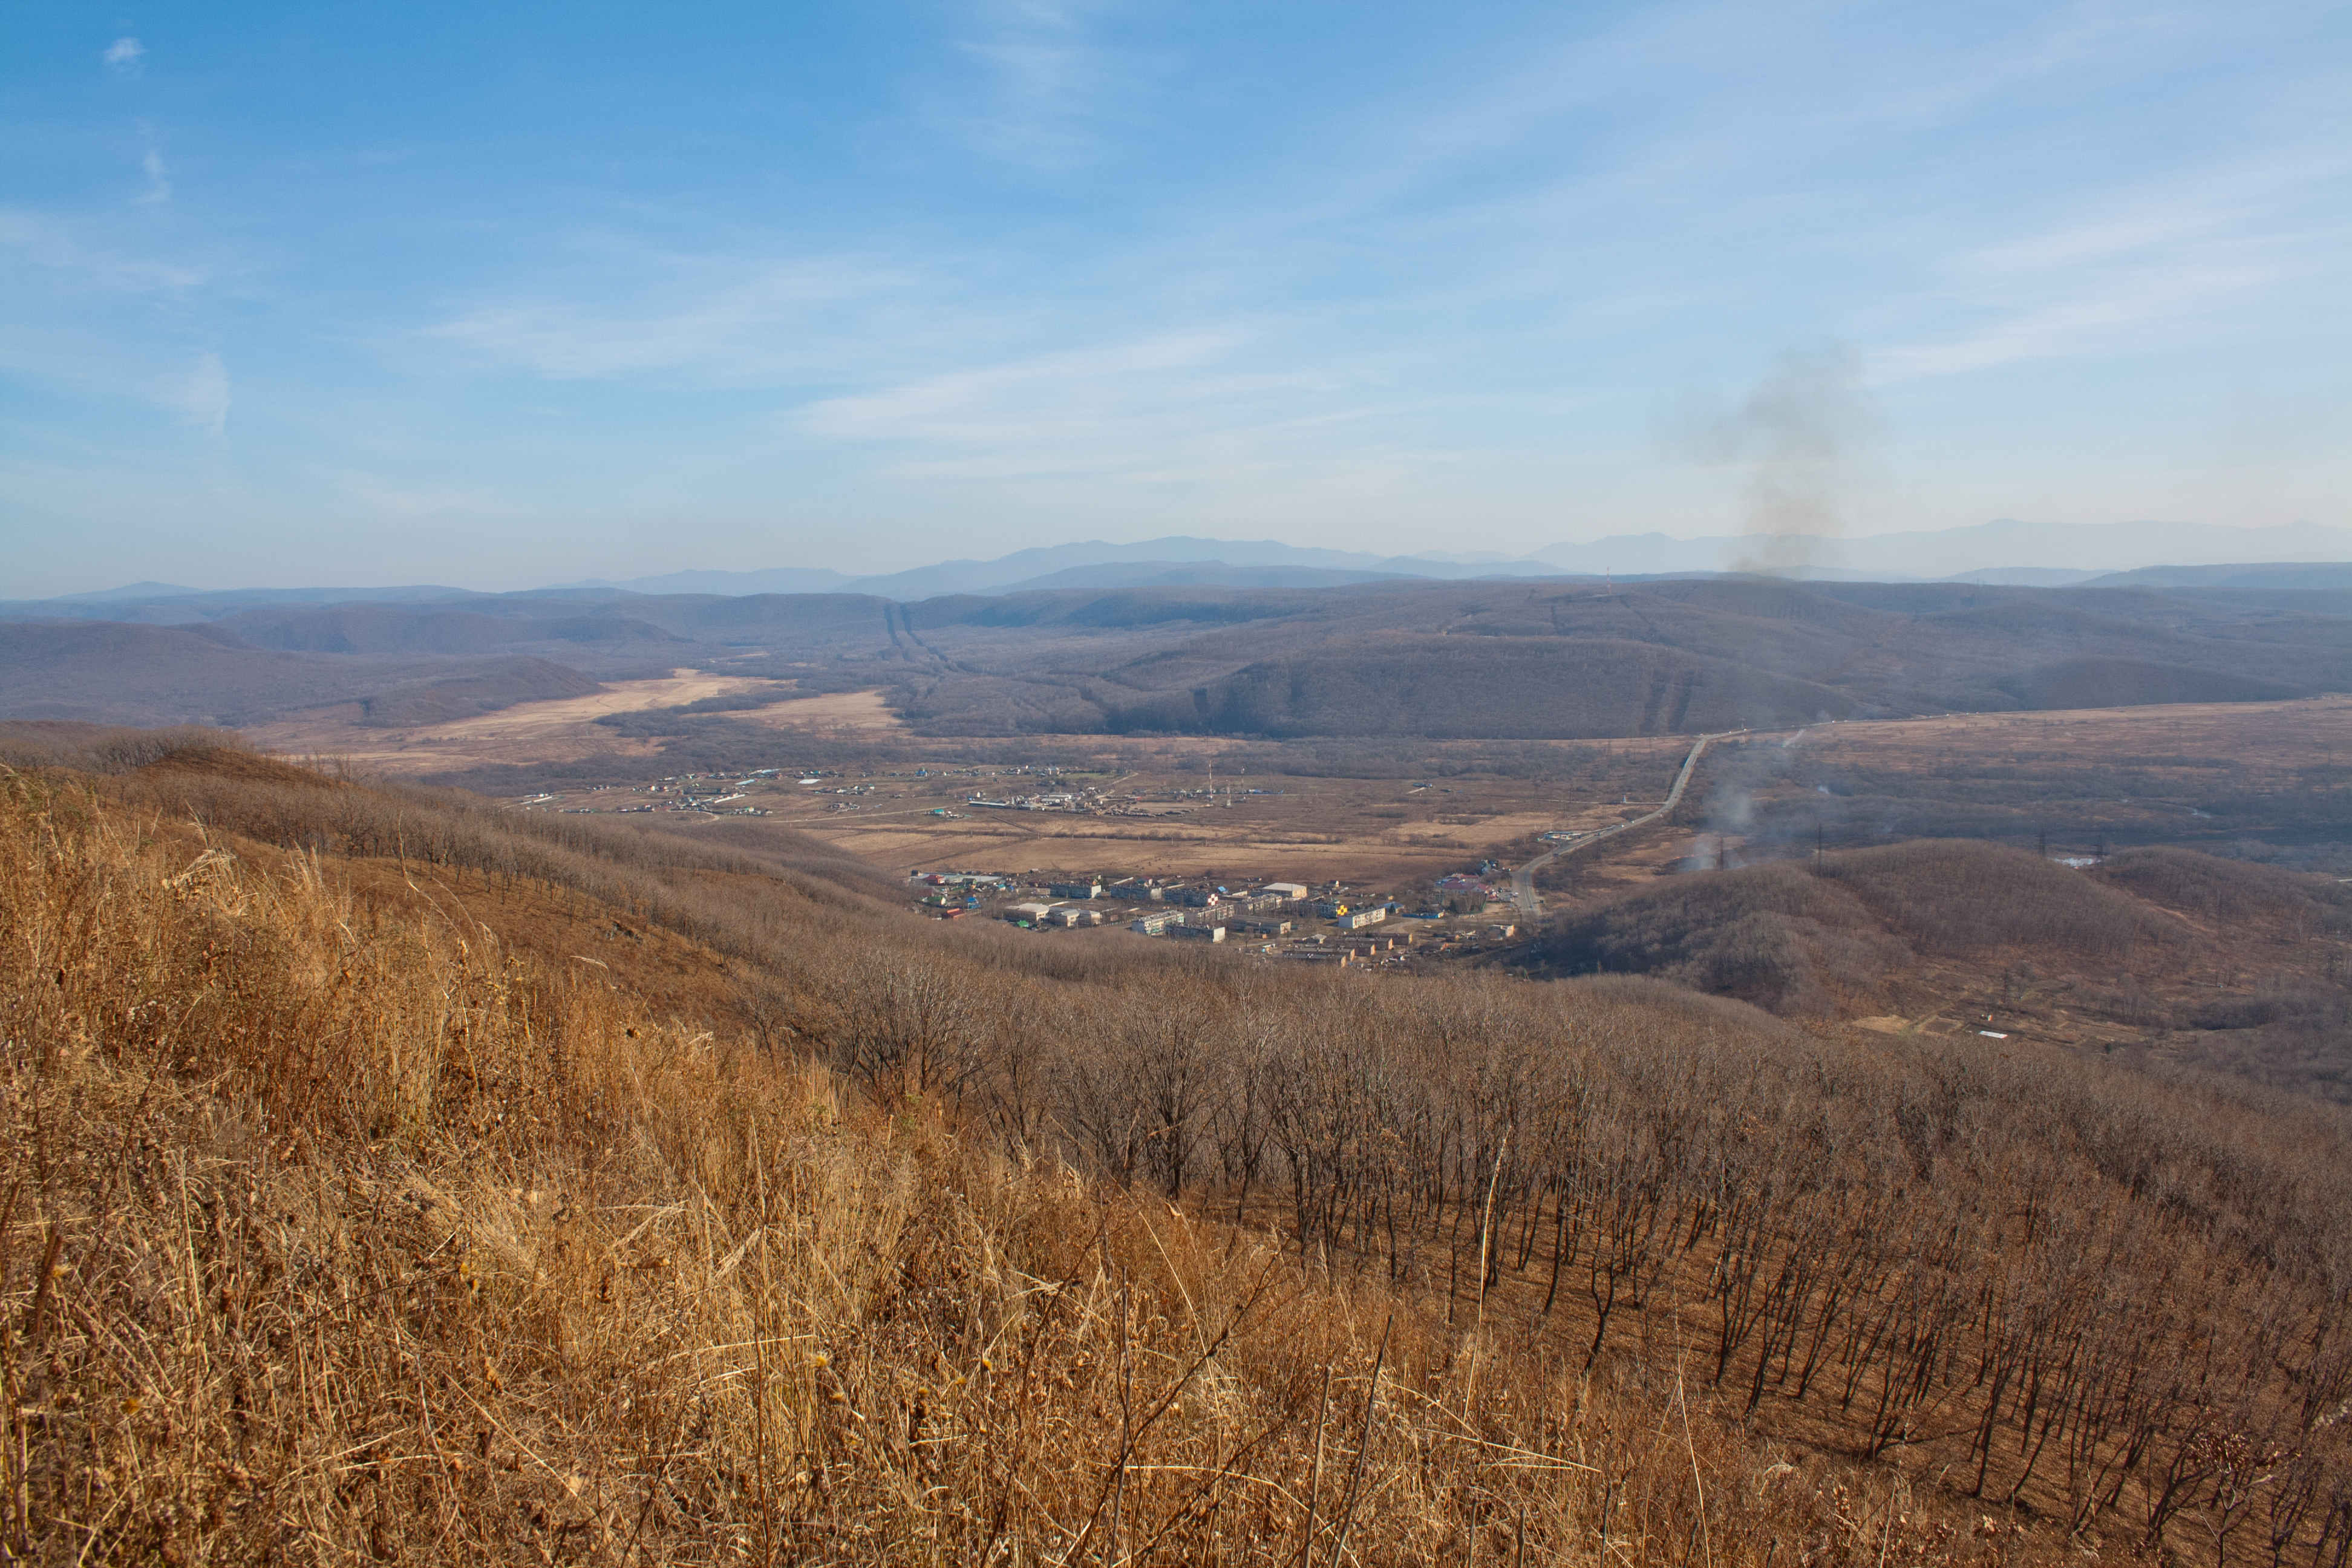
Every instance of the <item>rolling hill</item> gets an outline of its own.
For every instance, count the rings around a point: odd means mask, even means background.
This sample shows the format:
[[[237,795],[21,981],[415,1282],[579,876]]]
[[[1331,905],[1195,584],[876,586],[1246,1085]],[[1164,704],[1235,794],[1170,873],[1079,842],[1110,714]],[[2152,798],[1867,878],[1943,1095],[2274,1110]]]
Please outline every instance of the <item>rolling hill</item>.
[[[2275,699],[2352,689],[2352,598],[2332,591],[2215,587],[2041,588],[1953,584],[1798,584],[1766,578],[1680,579],[1604,586],[1549,581],[1334,581],[1328,569],[1283,566],[1244,572],[1143,563],[1177,582],[932,597],[914,604],[855,594],[509,595],[333,605],[221,604],[205,618],[163,626],[83,619],[5,622],[9,668],[0,686],[0,716],[155,722],[239,719],[344,701],[371,704],[361,722],[405,721],[569,691],[555,668],[599,680],[677,665],[800,682],[807,689],[878,689],[918,731],[959,736],[1160,731],[1242,735],[1587,738],[1935,712]],[[529,660],[481,668],[394,668],[398,660]],[[388,692],[473,681],[446,700],[388,699]],[[1239,580],[1272,573],[1281,586]]]
[[[356,703],[355,723],[389,724],[444,720],[541,700],[584,695],[599,689],[599,681],[572,667],[522,655],[488,658],[367,658],[259,649],[216,624],[165,627],[103,622],[0,623],[0,719],[75,721],[117,724],[215,723],[234,726],[287,710]]]

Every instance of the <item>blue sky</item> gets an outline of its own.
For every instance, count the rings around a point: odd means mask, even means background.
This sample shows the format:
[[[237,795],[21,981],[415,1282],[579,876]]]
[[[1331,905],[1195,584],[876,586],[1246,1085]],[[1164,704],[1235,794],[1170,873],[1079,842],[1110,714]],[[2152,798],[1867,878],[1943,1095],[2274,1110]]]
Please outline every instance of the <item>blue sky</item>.
[[[1867,532],[1990,520],[2346,523],[2352,65],[2343,4],[1769,5],[920,4],[97,6],[16,0],[0,21],[0,595],[77,591],[146,577],[203,585],[439,582],[489,588],[691,568],[889,568],[1077,539],[1192,533],[1381,551],[1521,551],[1616,532],[1727,533],[1783,522]]]

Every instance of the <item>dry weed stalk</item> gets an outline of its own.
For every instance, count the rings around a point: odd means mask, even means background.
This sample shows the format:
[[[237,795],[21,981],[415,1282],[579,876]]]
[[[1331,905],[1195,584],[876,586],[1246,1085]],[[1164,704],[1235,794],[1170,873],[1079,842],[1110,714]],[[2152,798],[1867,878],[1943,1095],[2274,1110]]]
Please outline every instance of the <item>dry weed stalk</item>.
[[[0,876],[0,1362],[8,1397],[0,1555],[28,1563],[157,1561],[1034,1563],[1500,1561],[1611,1563],[2029,1561],[2018,1542],[1897,1542],[1886,1481],[1781,1462],[1636,1367],[1590,1377],[1540,1342],[1482,1327],[1469,1341],[1385,1296],[1313,1279],[1274,1239],[1207,1224],[1045,1159],[1020,1165],[961,1142],[932,1100],[858,1101],[825,1072],[651,1016],[601,978],[540,973],[451,906],[422,920],[356,903],[318,863],[140,828],[36,777],[6,777]]]

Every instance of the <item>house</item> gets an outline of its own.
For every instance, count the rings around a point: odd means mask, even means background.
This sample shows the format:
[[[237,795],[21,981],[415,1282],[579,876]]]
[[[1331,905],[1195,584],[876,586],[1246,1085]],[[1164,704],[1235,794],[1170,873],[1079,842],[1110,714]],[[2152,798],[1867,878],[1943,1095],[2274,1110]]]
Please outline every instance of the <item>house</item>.
[[[1149,936],[1158,936],[1172,929],[1182,929],[1185,916],[1179,910],[1163,910],[1147,914],[1130,922],[1129,930]]]
[[[1234,921],[1233,928],[1247,934],[1276,937],[1289,935],[1293,930],[1293,921],[1273,919],[1254,919]]]
[[[1036,925],[1043,922],[1051,910],[1053,906],[1040,902],[1024,902],[1009,905],[1003,912],[1004,920],[1018,924]]]
[[[1213,942],[1222,943],[1227,939],[1227,928],[1222,924],[1209,925],[1186,924],[1172,929],[1174,934],[1183,937],[1204,940]]]
[[[1347,916],[1350,911],[1350,906],[1345,902],[1338,900],[1324,900],[1313,905],[1314,913],[1325,919],[1335,920]]]
[[[1212,889],[1175,888],[1165,890],[1167,901],[1174,902],[1189,908],[1213,908],[1219,905],[1223,896]]]
[[[1352,931],[1386,921],[1388,911],[1384,908],[1377,906],[1338,916],[1335,922],[1341,931]]]
[[[1286,900],[1304,899],[1309,890],[1306,885],[1290,882],[1267,882],[1261,887],[1260,891]]]
[[[1099,910],[1066,906],[1054,909],[1049,911],[1047,918],[1052,923],[1066,928],[1101,924],[1102,917]]]
[[[1047,890],[1055,899],[1089,900],[1098,899],[1104,890],[1100,882],[1090,879],[1085,881],[1051,884]]]

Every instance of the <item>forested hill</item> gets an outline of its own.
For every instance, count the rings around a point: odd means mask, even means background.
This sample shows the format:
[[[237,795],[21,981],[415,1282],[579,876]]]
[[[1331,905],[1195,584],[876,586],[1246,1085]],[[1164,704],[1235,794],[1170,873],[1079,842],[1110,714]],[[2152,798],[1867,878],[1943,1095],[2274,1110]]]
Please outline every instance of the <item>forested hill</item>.
[[[1192,585],[944,597],[908,604],[854,595],[467,596],[461,601],[299,606],[226,604],[171,627],[81,620],[0,622],[0,716],[125,722],[234,721],[354,700],[374,703],[361,722],[416,723],[559,692],[543,664],[601,681],[691,667],[795,681],[803,689],[879,689],[918,731],[944,736],[1168,731],[1277,736],[1592,737],[1774,726],[1834,717],[2273,699],[2352,688],[2352,596],[2339,592],[2217,588],[2043,589],[1936,584],[1800,584],[1767,579],[1707,579],[1604,587],[1585,582],[1383,583],[1279,589]]]

